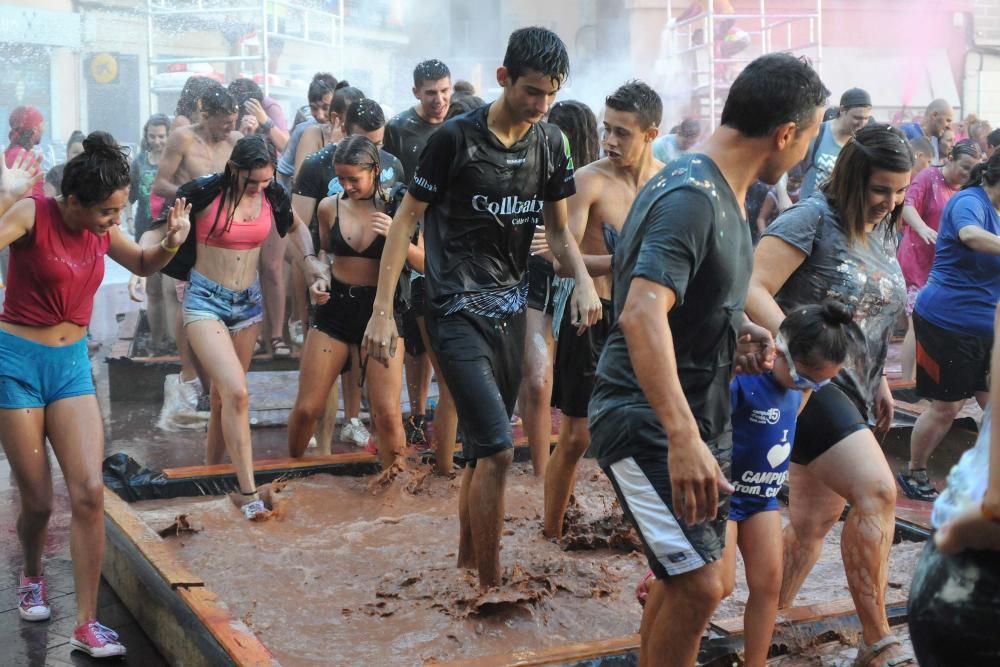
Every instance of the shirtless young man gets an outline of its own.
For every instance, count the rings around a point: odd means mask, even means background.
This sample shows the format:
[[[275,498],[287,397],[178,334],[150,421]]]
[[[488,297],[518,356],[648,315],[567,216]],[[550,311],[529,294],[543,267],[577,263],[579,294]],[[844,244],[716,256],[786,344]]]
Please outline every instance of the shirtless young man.
[[[631,205],[642,186],[664,166],[653,157],[652,145],[657,136],[662,113],[662,102],[657,93],[644,83],[631,80],[607,97],[604,118],[603,147],[607,156],[580,169],[576,174],[577,192],[567,200],[569,228],[577,241],[603,306],[603,321],[579,335],[570,322],[568,309],[562,319],[556,350],[553,395],[553,404],[562,411],[558,444],[548,464],[545,475],[545,499],[544,534],[551,538],[561,537],[565,512],[575,483],[577,463],[589,445],[590,439],[587,421],[587,411],[596,365],[611,325],[611,251],[605,240],[605,226],[620,231]]]
[[[223,171],[236,143],[242,136],[235,128],[237,113],[236,103],[232,96],[223,89],[214,89],[201,99],[201,121],[195,124],[178,128],[170,133],[153,186],[153,193],[166,199],[173,198],[178,188],[185,183],[204,175]]]

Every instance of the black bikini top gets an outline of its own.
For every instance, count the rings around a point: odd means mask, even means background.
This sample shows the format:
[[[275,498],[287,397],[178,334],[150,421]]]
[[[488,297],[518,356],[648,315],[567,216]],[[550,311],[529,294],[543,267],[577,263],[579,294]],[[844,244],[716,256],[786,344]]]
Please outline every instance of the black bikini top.
[[[329,243],[331,254],[335,257],[354,257],[370,259],[380,259],[383,251],[386,239],[381,235],[377,235],[370,245],[362,252],[356,251],[344,238],[340,229],[339,220],[339,204],[341,197],[338,195],[336,199],[336,213],[334,223],[332,227]]]

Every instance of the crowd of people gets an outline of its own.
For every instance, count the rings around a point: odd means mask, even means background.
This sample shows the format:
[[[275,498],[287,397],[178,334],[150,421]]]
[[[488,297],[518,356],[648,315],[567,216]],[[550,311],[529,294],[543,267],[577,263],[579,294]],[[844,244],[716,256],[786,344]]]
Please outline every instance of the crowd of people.
[[[104,434],[87,356],[86,330],[107,255],[133,273],[129,294],[145,303],[154,349],[177,346],[185,401],[209,414],[204,460],[233,462],[239,487],[232,498],[246,520],[267,520],[270,499],[255,479],[246,372],[255,353],[287,358],[299,347],[299,388],[288,426],[289,455],[330,451],[342,389],[345,415],[339,438],[376,452],[384,471],[403,464],[407,447],[433,451],[436,472],[449,476],[461,460],[457,565],[476,571],[483,592],[501,585],[505,481],[513,460],[515,404],[519,408],[535,474],[544,478],[544,536],[560,538],[580,458],[592,451],[643,544],[651,570],[636,591],[643,604],[640,665],[693,665],[707,620],[734,585],[737,547],[747,568],[746,665],[765,664],[778,608],[790,606],[848,504],[841,542],[846,577],[862,628],[856,666],[905,665],[915,661],[890,630],[885,603],[897,484],[910,497],[935,502],[935,527],[915,579],[910,618],[920,665],[982,665],[1000,658],[990,632],[1000,569],[1000,457],[990,446],[993,426],[987,415],[977,446],[963,457],[941,496],[926,472],[928,459],[968,397],[990,410],[989,386],[1000,276],[1000,133],[978,118],[956,125],[950,103],[935,99],[920,119],[898,127],[873,120],[870,93],[852,87],[827,111],[828,90],[807,62],[782,53],[756,58],[732,83],[719,125],[706,137],[698,120],[688,118],[661,137],[662,101],[648,84],[631,80],[610,91],[598,113],[576,100],[553,102],[571,69],[564,42],[546,28],[515,30],[496,78],[501,95],[487,105],[439,59],[420,62],[413,71],[413,106],[387,120],[381,104],[329,73],[317,73],[291,128],[280,105],[249,79],[188,78],[174,114],[149,117],[133,159],[104,131],[70,136],[66,162],[43,175],[32,153],[44,126],[38,110],[21,106],[10,115],[10,144],[0,169],[0,250],[10,250],[0,331],[0,438],[22,497],[17,529],[25,557],[18,592],[21,618],[38,622],[51,616],[41,558],[53,495],[45,439],[63,470],[71,500],[71,542],[78,611],[72,645],[98,658],[126,653],[116,634],[94,618],[104,538],[100,473]],[[906,322],[903,374],[916,373],[916,393],[932,402],[913,430],[909,465],[895,479],[878,440],[893,424],[893,399],[885,371],[891,337]],[[776,497],[787,482],[789,522],[783,529]],[[551,407],[562,413],[557,444],[550,457]],[[441,394],[432,418],[427,398],[433,376]],[[964,576],[964,595],[935,595]],[[400,397],[405,380],[410,403],[405,420]],[[360,418],[366,396],[371,420]]]

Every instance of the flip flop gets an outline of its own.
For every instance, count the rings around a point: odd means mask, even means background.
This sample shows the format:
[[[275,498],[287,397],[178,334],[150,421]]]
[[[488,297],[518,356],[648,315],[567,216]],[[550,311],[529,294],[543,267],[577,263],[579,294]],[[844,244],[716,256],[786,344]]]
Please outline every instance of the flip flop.
[[[891,647],[901,645],[898,638],[890,634],[869,646],[865,644],[863,639],[859,640],[858,653],[853,663],[853,667],[897,667],[910,664],[917,665],[914,655],[906,655],[891,657],[882,662],[873,662],[882,653]]]

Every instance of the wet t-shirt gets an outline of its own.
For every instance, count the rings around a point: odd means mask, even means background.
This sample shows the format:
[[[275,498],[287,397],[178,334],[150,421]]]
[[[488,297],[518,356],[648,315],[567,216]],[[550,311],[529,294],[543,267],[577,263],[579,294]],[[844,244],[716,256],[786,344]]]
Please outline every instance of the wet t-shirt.
[[[133,162],[131,168],[129,202],[137,204],[134,219],[134,237],[137,242],[144,232],[150,228],[152,221],[150,209],[150,197],[158,166],[150,163],[146,152],[142,152]]]
[[[730,430],[730,377],[752,266],[752,241],[738,201],[718,167],[704,154],[689,154],[675,160],[647,182],[637,197],[622,228],[613,259],[613,326],[597,368],[595,385],[588,410],[591,427],[616,410],[633,406],[650,407],[638,382],[623,332],[617,323],[634,278],[642,278],[673,290],[677,302],[667,315],[672,335],[679,379],[703,440],[712,443]],[[648,443],[597,443],[599,463],[604,467],[641,451]]]
[[[307,156],[303,161],[291,193],[311,198],[316,201],[311,219],[308,223],[313,236],[314,247],[319,249],[318,224],[317,211],[319,202],[326,197],[335,195],[344,191],[336,176],[333,158],[337,144],[329,144],[323,148]],[[380,150],[381,185],[387,192],[401,177],[403,167],[397,158],[384,150]]]
[[[867,243],[859,239],[853,246],[849,245],[839,217],[822,193],[817,193],[782,213],[767,229],[763,235],[779,238],[805,253],[806,259],[792,274],[774,298],[785,313],[798,306],[817,304],[828,298],[834,298],[852,306],[863,338],[848,356],[841,372],[833,381],[870,417],[886,358],[891,334],[898,318],[904,309],[906,291],[903,277],[895,256],[894,233],[887,234],[887,223],[882,223],[867,235]]]
[[[509,148],[504,146],[487,127],[488,105],[448,121],[428,140],[408,192],[428,205],[424,220],[427,307],[440,315],[463,310],[486,316],[502,316],[524,309],[527,284],[524,280],[532,237],[536,225],[541,224],[543,202],[561,200],[575,193],[573,166],[567,141],[558,127],[542,122],[533,125],[522,139]]]
[[[442,127],[442,123],[432,124],[420,117],[415,108],[411,107],[392,118],[386,125],[384,137],[384,147],[386,151],[398,157],[403,166],[403,180],[408,184],[416,170],[422,152],[430,136]]]
[[[945,205],[960,188],[949,184],[944,177],[940,167],[928,167],[920,172],[913,180],[906,193],[904,204],[915,208],[921,218],[931,229],[938,230]],[[897,253],[897,258],[908,286],[923,287],[933,264],[935,253],[935,245],[924,241],[909,225],[905,225],[902,238]]]

